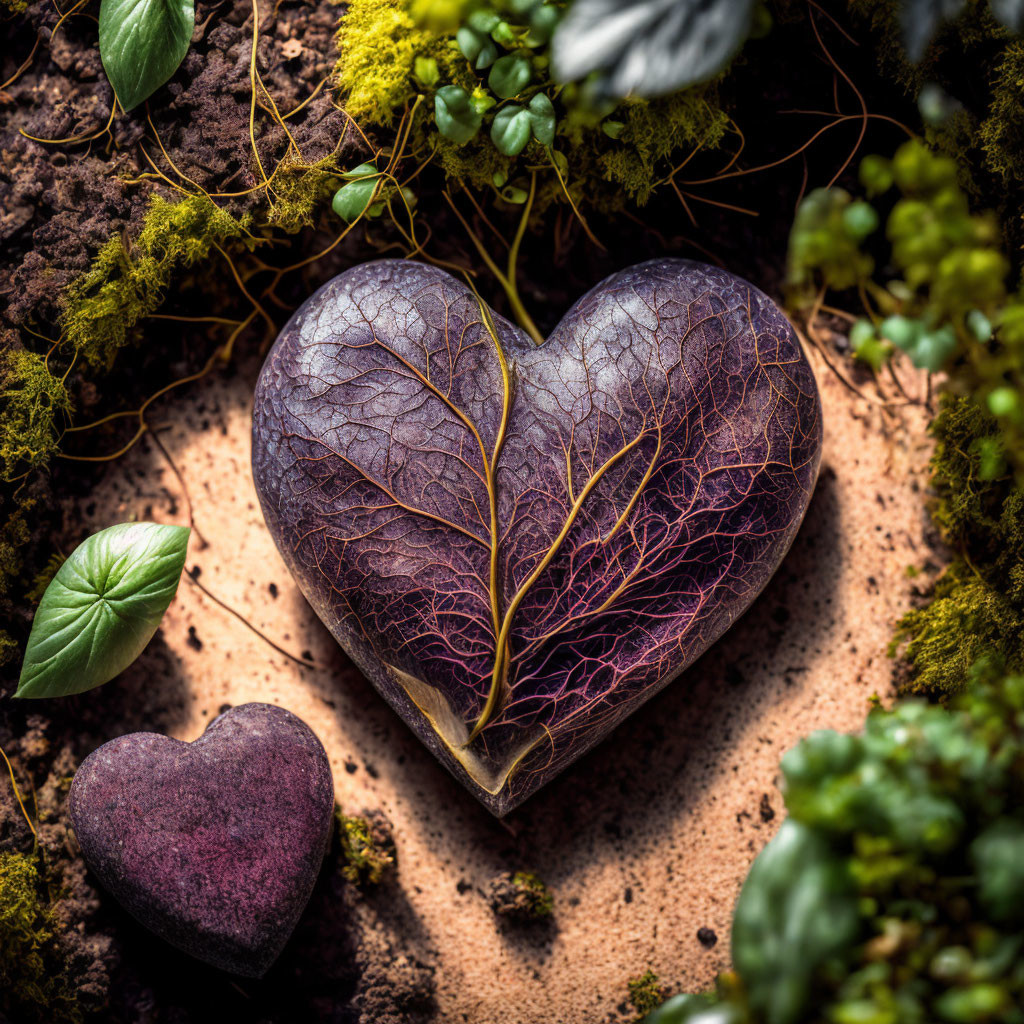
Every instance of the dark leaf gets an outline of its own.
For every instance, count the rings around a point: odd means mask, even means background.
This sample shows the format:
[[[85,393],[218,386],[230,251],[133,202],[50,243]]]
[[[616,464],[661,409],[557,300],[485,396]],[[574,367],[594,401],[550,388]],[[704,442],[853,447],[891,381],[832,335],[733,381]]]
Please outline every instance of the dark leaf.
[[[555,32],[552,44],[553,74],[561,82],[578,80],[594,72],[600,72],[599,91],[605,96],[655,96],[672,92],[709,79],[723,69],[750,33],[753,0],[574,0]]]
[[[574,305],[542,347],[482,305],[468,287],[439,269],[400,259],[371,262],[342,273],[307,302],[284,330],[262,371],[255,399],[253,457],[256,484],[269,528],[308,600],[372,681],[429,746],[492,808],[502,813],[553,776],[696,658],[742,613],[767,581],[791,542],[813,490],[821,442],[820,408],[813,376],[790,325],[769,298],[730,273],[686,261],[665,259],[614,274]]]

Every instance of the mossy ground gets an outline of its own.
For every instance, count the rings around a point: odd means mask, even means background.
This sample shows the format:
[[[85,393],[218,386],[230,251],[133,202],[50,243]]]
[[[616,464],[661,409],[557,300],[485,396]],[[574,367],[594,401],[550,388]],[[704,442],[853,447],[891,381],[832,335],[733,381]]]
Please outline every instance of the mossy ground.
[[[996,422],[969,399],[947,397],[933,425],[936,446],[932,464],[936,494],[933,516],[953,554],[952,562],[935,585],[934,592],[923,607],[910,611],[899,623],[896,646],[914,669],[906,689],[945,696],[959,692],[967,686],[975,666],[984,660],[1012,672],[1024,668],[1024,495],[1004,463],[1002,472],[985,472],[987,459],[997,458],[1001,440]]]
[[[75,994],[74,985],[55,939],[59,927],[40,867],[38,854],[0,852],[0,1007],[13,1021],[48,1020],[62,1024],[75,1024],[83,1019]]]

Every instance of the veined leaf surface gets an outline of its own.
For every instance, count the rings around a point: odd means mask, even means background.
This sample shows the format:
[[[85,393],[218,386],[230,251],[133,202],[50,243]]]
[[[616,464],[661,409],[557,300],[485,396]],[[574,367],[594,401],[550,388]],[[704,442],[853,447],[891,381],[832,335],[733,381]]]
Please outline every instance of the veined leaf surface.
[[[431,748],[494,810],[502,814],[575,758],[703,652],[743,611],[771,576],[795,534],[814,486],[821,445],[820,407],[813,375],[785,318],[767,296],[728,272],[682,260],[659,260],[614,275],[577,302],[542,347],[486,308],[468,288],[437,268],[388,259],[354,268],[325,285],[288,323],[263,368],[255,400],[253,456],[256,482],[268,526],[309,601],[367,675]]]

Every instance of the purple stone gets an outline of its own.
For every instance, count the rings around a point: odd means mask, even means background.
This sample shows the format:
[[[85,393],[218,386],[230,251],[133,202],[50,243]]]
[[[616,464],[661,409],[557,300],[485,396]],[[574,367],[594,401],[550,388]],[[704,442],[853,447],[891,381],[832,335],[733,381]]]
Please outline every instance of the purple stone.
[[[774,573],[797,532],[815,484],[821,449],[821,408],[814,376],[789,323],[769,297],[727,271],[684,260],[663,258],[612,275],[577,302],[542,346],[482,305],[470,289],[438,268],[386,259],[339,274],[305,303],[282,331],[263,369],[255,395],[253,457],[255,479],[268,527],[305,596],[348,653],[429,748],[496,814],[505,813],[554,776],[700,656],[746,609]]]
[[[146,927],[182,950],[219,968],[250,977],[261,977],[277,957],[294,928],[311,894],[329,840],[334,802],[331,769],[322,744],[301,719],[280,707],[254,703],[236,707],[215,719],[200,738],[190,744],[154,733],[134,733],[109,741],[86,758],[74,778],[69,797],[70,817],[87,863],[105,887]]]

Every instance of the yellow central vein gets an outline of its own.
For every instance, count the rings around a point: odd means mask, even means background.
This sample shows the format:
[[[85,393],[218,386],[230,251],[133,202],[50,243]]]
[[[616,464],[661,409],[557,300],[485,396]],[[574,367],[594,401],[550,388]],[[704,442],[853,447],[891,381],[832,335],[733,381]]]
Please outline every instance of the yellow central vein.
[[[517,591],[505,613],[496,643],[495,664],[488,698],[483,710],[467,741],[472,742],[491,719],[498,703],[507,663],[507,649],[512,620],[526,594],[555,557],[569,533],[584,503],[608,470],[640,443],[647,431],[643,428],[636,438],[609,457],[601,467],[592,475],[574,503],[561,530],[538,565]]]

